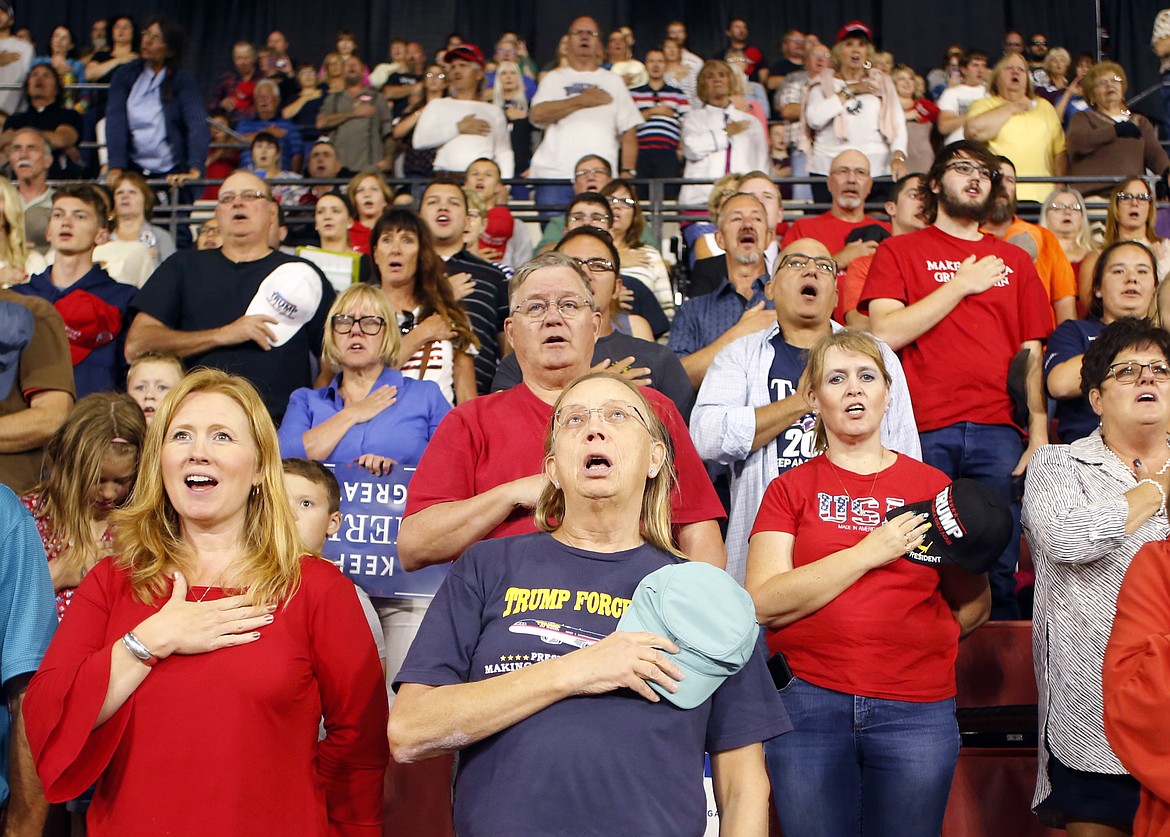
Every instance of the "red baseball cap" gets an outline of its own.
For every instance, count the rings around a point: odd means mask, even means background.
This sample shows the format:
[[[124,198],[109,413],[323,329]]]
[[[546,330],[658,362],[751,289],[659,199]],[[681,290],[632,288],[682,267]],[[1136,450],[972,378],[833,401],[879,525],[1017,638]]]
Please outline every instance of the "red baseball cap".
[[[450,63],[459,60],[477,64],[482,68],[485,64],[485,58],[483,53],[476,45],[469,43],[463,43],[447,51],[444,56],[444,63]]]
[[[63,319],[73,365],[77,365],[87,357],[94,349],[112,342],[121,331],[122,315],[118,308],[106,302],[95,295],[83,290],[77,290],[66,294],[53,305]]]
[[[836,42],[840,42],[850,37],[863,37],[867,40],[872,42],[873,38],[873,33],[871,28],[860,20],[854,20],[845,24],[837,33]]]

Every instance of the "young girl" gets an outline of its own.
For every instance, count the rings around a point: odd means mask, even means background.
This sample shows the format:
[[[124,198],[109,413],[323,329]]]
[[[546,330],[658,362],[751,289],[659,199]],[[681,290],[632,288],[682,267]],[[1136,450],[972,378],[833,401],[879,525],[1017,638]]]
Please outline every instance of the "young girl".
[[[186,372],[180,357],[170,352],[156,351],[147,351],[135,358],[130,364],[127,376],[127,391],[141,410],[148,426],[156,410],[169,390],[176,386]]]
[[[53,467],[48,477],[19,499],[33,515],[48,557],[56,598],[58,620],[64,617],[75,588],[95,564],[113,552],[113,533],[107,524],[108,514],[127,500],[135,481],[146,428],[142,412],[131,398],[125,395],[107,392],[92,394],[78,401],[64,424],[45,449]]]

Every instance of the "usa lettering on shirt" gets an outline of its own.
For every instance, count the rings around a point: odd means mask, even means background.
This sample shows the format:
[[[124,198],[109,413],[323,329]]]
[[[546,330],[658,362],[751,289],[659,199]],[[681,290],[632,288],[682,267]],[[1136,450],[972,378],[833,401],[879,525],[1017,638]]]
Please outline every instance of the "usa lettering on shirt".
[[[869,532],[881,525],[887,512],[905,505],[904,497],[884,497],[884,509],[880,499],[872,497],[853,498],[844,494],[840,495],[818,492],[818,515],[823,522],[835,524],[839,530]]]
[[[962,262],[955,260],[935,260],[927,259],[925,263],[927,272],[932,273],[934,280],[939,283],[947,283],[953,279],[957,270],[962,266]],[[1012,268],[1005,264],[1004,269],[1004,277],[995,283],[994,287],[1006,287],[1010,285],[1010,275],[1014,272]]]

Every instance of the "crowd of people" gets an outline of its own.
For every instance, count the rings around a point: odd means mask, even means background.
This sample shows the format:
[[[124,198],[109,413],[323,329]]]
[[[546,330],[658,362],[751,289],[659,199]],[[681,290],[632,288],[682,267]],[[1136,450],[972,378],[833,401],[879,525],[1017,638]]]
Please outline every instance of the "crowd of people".
[[[1040,743],[1034,808],[1043,822],[1086,837],[1161,833],[1170,821],[1170,785],[1161,756],[1170,656],[1165,643],[1170,445],[1169,226],[1156,204],[1170,170],[1155,124],[1127,109],[1125,69],[1009,32],[1000,57],[957,45],[925,76],[875,48],[871,26],[851,20],[830,40],[790,30],[774,64],[751,41],[746,19],[729,21],[726,50],[705,60],[687,50],[683,22],[642,51],[627,26],[605,33],[591,16],[573,19],[549,65],[540,68],[515,33],[503,33],[491,54],[453,34],[431,59],[418,41],[392,40],[387,62],[364,61],[348,31],[322,62],[297,63],[282,32],[232,46],[232,66],[207,94],[182,66],[185,33],[169,18],[95,22],[87,51],[59,26],[44,57],[13,47],[13,10],[0,1],[0,78],[24,83],[4,109],[0,146],[12,178],[0,178],[0,526],[7,550],[0,574],[0,670],[10,705],[7,823],[38,829],[54,803],[87,818],[89,833],[380,833],[387,766],[459,754],[453,804],[438,812],[465,835],[505,833],[523,808],[526,833],[703,833],[703,752],[724,833],[766,834],[770,797],[785,835],[939,834],[960,749],[954,668],[960,642],[989,619],[1033,619]],[[386,592],[346,561],[321,561],[353,516],[354,485],[396,483],[403,507],[378,556],[397,573],[441,572],[434,596]],[[665,190],[684,219],[674,253],[656,238],[639,192],[650,178],[701,180]],[[552,219],[539,231],[508,209],[528,200]],[[1170,9],[1155,24],[1153,50],[1170,57]],[[157,211],[177,194],[181,203],[172,237]],[[534,800],[527,779],[536,771],[552,790]],[[97,79],[109,88],[78,94],[69,83]]]

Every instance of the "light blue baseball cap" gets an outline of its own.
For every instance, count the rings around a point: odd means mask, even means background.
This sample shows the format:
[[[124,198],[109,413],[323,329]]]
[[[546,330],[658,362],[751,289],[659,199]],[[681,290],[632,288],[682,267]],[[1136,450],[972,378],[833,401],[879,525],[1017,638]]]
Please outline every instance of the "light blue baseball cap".
[[[725,679],[739,671],[751,657],[759,635],[754,605],[748,593],[726,572],[707,563],[687,561],[663,567],[647,575],[639,584],[617,626],[618,631],[657,633],[678,644],[679,652],[667,656],[687,674],[674,694],[652,681],[647,681],[654,690],[681,709],[692,709],[703,703]]]

